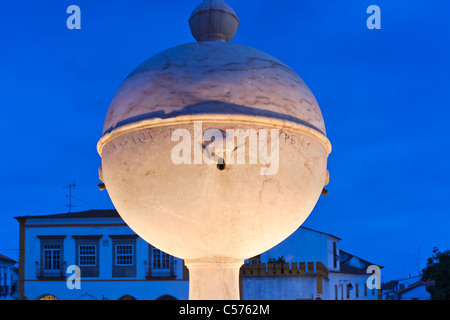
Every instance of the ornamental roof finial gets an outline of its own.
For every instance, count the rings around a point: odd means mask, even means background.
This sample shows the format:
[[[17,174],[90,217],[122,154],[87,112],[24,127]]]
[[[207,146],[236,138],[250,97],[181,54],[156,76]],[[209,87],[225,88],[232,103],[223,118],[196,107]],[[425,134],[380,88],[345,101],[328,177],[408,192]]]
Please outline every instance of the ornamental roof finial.
[[[207,41],[215,41],[230,42],[236,33],[239,25],[239,20],[233,9],[222,0],[204,0],[203,3],[196,7],[192,13],[189,22],[192,33],[195,39],[200,42]]]

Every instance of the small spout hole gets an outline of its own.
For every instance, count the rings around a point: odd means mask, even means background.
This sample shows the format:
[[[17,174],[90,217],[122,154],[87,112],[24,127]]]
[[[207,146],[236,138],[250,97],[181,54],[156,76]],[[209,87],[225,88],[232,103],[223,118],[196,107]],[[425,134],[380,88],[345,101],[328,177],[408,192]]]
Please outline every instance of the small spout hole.
[[[225,169],[226,167],[226,166],[225,162],[223,158],[221,158],[218,160],[217,169],[221,171]]]

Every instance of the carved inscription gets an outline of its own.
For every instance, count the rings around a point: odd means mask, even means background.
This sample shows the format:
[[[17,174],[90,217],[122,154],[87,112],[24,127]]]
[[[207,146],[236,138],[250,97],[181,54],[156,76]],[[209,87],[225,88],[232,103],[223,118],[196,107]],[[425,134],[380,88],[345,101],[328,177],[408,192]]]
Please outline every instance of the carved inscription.
[[[173,129],[171,128],[150,128],[127,134],[119,137],[106,144],[104,148],[104,152],[109,153],[113,153],[121,150],[126,147],[130,145],[138,144],[145,144],[154,143],[168,138],[167,142],[170,141],[170,135]]]
[[[298,146],[304,145],[305,142],[303,137],[301,135],[293,133],[289,133],[283,130],[281,130],[280,133],[280,140],[286,142],[284,143],[289,143],[293,145],[300,145]]]
[[[168,143],[172,143],[170,139],[172,132],[177,128],[162,127],[160,128],[149,128],[126,134],[118,137],[106,144],[103,150],[106,154],[117,152],[128,146],[138,144],[145,144],[154,143],[165,139]],[[292,133],[281,129],[279,138],[281,142],[288,143],[295,146],[300,149],[308,148],[312,147],[311,142],[307,137],[297,133]],[[203,133],[209,128],[203,128]],[[256,134],[259,135],[259,129]],[[269,141],[270,143],[270,137],[268,137]]]

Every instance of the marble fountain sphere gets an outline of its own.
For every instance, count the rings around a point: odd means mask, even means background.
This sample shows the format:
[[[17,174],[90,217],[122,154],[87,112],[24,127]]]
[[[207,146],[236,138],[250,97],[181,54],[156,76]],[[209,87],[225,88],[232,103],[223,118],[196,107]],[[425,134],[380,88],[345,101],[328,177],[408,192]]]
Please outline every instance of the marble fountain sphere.
[[[161,250],[184,260],[189,272],[189,299],[239,299],[239,270],[245,260],[266,251],[284,240],[300,226],[312,211],[328,180],[327,159],[332,147],[326,136],[323,118],[316,100],[307,86],[295,72],[279,60],[254,48],[229,42],[235,34],[239,21],[231,8],[221,1],[206,0],[194,10],[189,21],[192,33],[198,42],[185,44],[169,49],[154,56],[137,67],[124,81],[111,102],[104,124],[103,135],[98,144],[98,151],[102,159],[100,176],[117,210],[126,223],[142,238]],[[250,133],[244,143],[234,148],[247,152],[241,160],[227,161],[226,154],[230,135],[227,130],[239,130]],[[216,135],[212,138],[207,132],[223,132],[223,141]],[[209,149],[211,141],[224,142],[222,150],[218,144]],[[258,139],[250,139],[255,131]]]

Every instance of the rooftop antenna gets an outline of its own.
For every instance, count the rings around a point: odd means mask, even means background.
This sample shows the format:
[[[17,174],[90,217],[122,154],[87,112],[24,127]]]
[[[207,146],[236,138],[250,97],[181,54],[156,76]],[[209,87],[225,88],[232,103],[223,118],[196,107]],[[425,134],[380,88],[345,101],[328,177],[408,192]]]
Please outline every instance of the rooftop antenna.
[[[87,202],[72,195],[72,189],[76,187],[76,186],[75,182],[64,187],[64,189],[69,189],[69,194],[67,195],[66,193],[66,198],[69,198],[69,204],[64,205],[68,207],[69,207],[69,213],[73,212],[72,211],[72,208],[77,206],[72,204],[72,198],[83,202],[86,203],[88,203]]]
[[[417,271],[420,276],[421,272],[422,274],[420,266],[421,260],[421,251],[422,247],[419,247],[417,250],[416,254],[415,252],[414,254],[416,265]]]
[[[418,247],[416,251],[412,254],[408,255],[411,256],[413,256],[415,261],[415,265],[418,275],[422,274],[420,266],[421,260],[421,251],[422,247]]]

